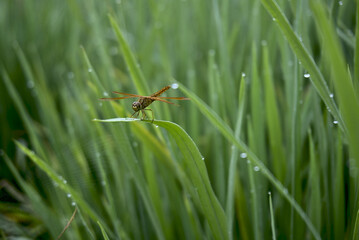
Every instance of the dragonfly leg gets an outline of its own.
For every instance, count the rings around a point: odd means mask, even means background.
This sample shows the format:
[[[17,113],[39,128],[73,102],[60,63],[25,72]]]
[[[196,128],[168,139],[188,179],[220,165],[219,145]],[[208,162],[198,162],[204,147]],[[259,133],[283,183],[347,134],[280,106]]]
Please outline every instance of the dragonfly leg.
[[[138,112],[134,112],[130,117],[132,118],[135,114],[138,114],[134,117],[137,118],[139,114],[139,111],[136,111]]]
[[[144,109],[143,111],[147,110],[151,111],[152,115],[152,124],[154,120],[154,115],[152,109]]]
[[[146,117],[147,116],[144,110],[142,109],[141,108],[142,115],[141,120],[144,120]]]

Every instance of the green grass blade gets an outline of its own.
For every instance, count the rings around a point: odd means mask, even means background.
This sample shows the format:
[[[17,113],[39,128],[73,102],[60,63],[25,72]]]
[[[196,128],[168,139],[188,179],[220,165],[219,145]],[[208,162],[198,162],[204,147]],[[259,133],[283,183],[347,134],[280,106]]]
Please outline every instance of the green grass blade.
[[[233,212],[234,204],[234,194],[236,181],[240,180],[236,175],[237,170],[238,150],[233,144],[232,152],[230,160],[228,178],[228,184],[227,182],[228,188],[227,194],[226,209],[227,220],[228,228],[228,232],[230,233],[230,237],[232,238],[233,226],[233,218],[234,210]],[[239,139],[244,114],[246,99],[246,82],[243,75],[242,75],[238,102],[239,104],[236,127],[235,132],[235,138]],[[237,184],[241,184],[239,181]]]
[[[104,228],[100,222],[101,221],[97,221],[97,223],[99,226],[101,230],[103,236],[105,240],[109,240],[109,238]]]
[[[216,128],[226,137],[229,142],[233,144],[242,151],[246,153],[248,158],[252,161],[254,165],[259,167],[260,171],[277,189],[293,207],[297,212],[306,224],[316,239],[321,239],[319,234],[304,211],[298,204],[293,197],[289,194],[287,189],[283,186],[281,182],[277,180],[265,165],[248,147],[248,146],[241,141],[236,139],[232,131],[226,123],[207,105],[197,96],[182,85],[180,85],[180,88],[191,100],[208,120],[212,123],[212,125]]]
[[[123,34],[123,33],[113,17],[109,15],[110,22],[114,31],[115,31],[117,38],[118,41],[122,50],[123,55],[132,79],[140,95],[146,95],[150,92],[149,87],[141,70],[140,66],[137,62]]]
[[[319,159],[317,158],[311,132],[309,132],[309,145],[310,155],[309,153],[310,159],[309,178],[310,192],[310,196],[309,209],[310,207],[309,213],[313,223],[316,227],[318,229],[320,229],[321,223],[321,196],[322,196],[320,188],[320,179],[318,161]]]
[[[272,239],[274,240],[278,239],[276,237],[275,225],[275,221],[273,208],[272,197],[271,192],[268,193],[269,197],[269,203],[270,211],[271,225],[272,235]]]
[[[66,194],[71,194],[71,197],[74,201],[92,220],[97,221],[101,218],[93,211],[83,198],[79,195],[77,191],[67,184],[66,180],[62,179],[59,175],[57,175],[53,169],[49,166],[32,151],[23,145],[19,142],[15,141],[16,145],[33,161],[36,165],[48,175],[50,179],[54,181]]]
[[[276,93],[271,70],[269,62],[269,55],[267,45],[263,45],[263,57],[264,79],[265,104],[268,132],[269,139],[272,158],[273,170],[275,175],[279,180],[283,182],[285,178],[287,167],[284,150],[282,136],[283,134],[280,120],[278,107],[276,101]]]
[[[172,122],[155,120],[154,119],[153,124],[165,128],[175,140],[183,155],[185,163],[185,168],[199,197],[203,212],[209,224],[215,239],[228,239],[228,235],[225,215],[223,209],[215,195],[210,183],[205,164],[197,147],[188,134],[178,125]],[[114,118],[116,119],[94,120],[100,122],[129,122],[140,121],[139,119],[125,118]],[[146,122],[152,122],[149,120],[143,120]]]
[[[327,84],[321,72],[310,54],[291,27],[289,22],[280,8],[277,3],[273,0],[261,0],[262,4],[271,15],[273,19],[278,25],[282,32],[286,38],[293,51],[306,70],[310,75],[310,79],[313,85],[330,111],[333,116],[337,120],[340,127],[343,131],[345,129],[345,125],[336,105],[334,101],[331,97],[331,93]]]
[[[356,17],[356,21],[355,36],[354,61],[354,86],[356,91],[358,91],[359,89],[359,14],[357,14]],[[357,0],[356,8],[357,6],[356,12],[359,13],[359,5]]]
[[[341,114],[342,115],[349,140],[350,150],[357,163],[357,166],[359,166],[359,143],[359,106],[358,97],[355,92],[351,78],[349,74],[341,47],[332,23],[328,17],[321,1],[316,0],[310,2],[312,11],[313,11],[317,25],[324,39],[323,44],[323,48],[327,57],[327,62],[332,73],[336,96],[338,98]]]

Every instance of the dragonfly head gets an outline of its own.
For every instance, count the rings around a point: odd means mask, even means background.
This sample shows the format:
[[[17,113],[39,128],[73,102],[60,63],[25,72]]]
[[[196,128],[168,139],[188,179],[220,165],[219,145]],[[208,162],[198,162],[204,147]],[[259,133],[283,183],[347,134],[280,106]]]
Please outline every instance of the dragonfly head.
[[[136,101],[132,103],[132,109],[136,112],[140,110],[141,110],[141,103],[137,101]]]

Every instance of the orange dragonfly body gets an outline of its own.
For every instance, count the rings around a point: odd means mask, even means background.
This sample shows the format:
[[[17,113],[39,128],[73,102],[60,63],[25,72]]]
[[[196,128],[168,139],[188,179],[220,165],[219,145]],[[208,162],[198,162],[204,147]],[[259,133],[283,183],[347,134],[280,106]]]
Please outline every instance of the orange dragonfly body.
[[[137,113],[136,117],[138,116],[140,112],[142,112],[142,116],[141,120],[145,119],[146,115],[145,111],[147,110],[152,112],[152,123],[154,119],[154,117],[152,109],[146,109],[151,103],[157,100],[157,101],[166,102],[164,103],[175,104],[173,103],[163,99],[184,100],[190,100],[189,98],[181,97],[159,97],[160,95],[172,87],[170,86],[165,86],[165,87],[149,96],[144,96],[133,94],[118,92],[114,91],[113,93],[124,95],[126,95],[126,97],[106,98],[101,98],[101,100],[115,100],[131,98],[138,97],[138,100],[132,103],[132,108],[135,112],[130,116],[132,117]]]

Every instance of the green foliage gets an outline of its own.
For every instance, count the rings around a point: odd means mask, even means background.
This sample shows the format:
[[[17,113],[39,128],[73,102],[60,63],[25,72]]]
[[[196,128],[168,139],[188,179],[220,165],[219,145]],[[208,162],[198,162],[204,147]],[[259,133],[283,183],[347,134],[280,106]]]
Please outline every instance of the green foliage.
[[[355,239],[358,234],[359,103],[358,88],[359,59],[358,4],[353,1],[304,0],[300,1],[267,0],[243,1],[163,1],[17,1],[5,0],[0,2],[0,79],[0,129],[2,194],[0,200],[1,236],[55,239],[65,227],[76,206],[78,212],[61,239]],[[181,91],[169,90],[163,96],[188,96],[192,101],[180,101],[178,107],[156,101],[151,106],[155,115],[155,121],[125,118],[132,115],[131,100],[103,101],[99,98],[115,97],[111,91],[148,95],[176,81]]]

